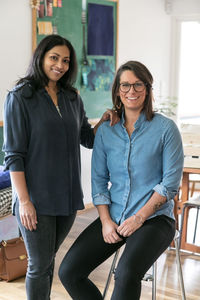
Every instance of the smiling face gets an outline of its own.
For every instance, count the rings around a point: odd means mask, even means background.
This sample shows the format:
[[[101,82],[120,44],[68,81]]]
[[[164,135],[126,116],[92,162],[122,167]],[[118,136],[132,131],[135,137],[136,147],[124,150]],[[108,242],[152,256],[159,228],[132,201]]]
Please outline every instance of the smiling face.
[[[44,57],[43,62],[43,68],[44,72],[48,78],[49,80],[49,84],[56,84],[57,81],[67,72],[69,68],[70,56],[70,52],[67,46],[63,45],[65,46],[56,46],[51,49],[52,50],[47,51]]]
[[[146,96],[146,87],[145,85],[143,91],[138,92],[134,90],[133,84],[137,84],[140,90],[140,86],[145,84],[140,80],[140,79],[136,77],[133,71],[127,70],[121,74],[120,81],[120,85],[122,84],[126,86],[126,84],[131,84],[130,90],[128,92],[124,92],[119,89],[119,95],[124,106],[125,111],[129,111],[130,110],[134,111],[138,113],[139,112],[143,109],[144,103]]]

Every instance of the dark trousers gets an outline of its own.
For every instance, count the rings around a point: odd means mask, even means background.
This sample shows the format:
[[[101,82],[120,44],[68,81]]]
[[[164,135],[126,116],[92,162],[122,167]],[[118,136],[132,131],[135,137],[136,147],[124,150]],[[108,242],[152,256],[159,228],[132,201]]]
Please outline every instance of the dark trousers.
[[[37,218],[38,222],[36,231],[30,231],[25,228],[21,223],[19,215],[19,206],[16,202],[15,210],[15,214],[17,218],[19,227],[24,240],[28,255],[28,268],[26,276],[26,284],[27,300],[49,300],[50,298],[51,287],[53,278],[54,265],[56,253],[69,232],[73,224],[76,214],[68,216],[44,216],[38,215]]]
[[[102,295],[98,289],[91,281],[88,277],[91,272],[115,252],[119,248],[125,243],[125,247],[118,264],[115,275],[115,285],[111,300],[136,300],[140,298],[141,290],[141,281],[144,275],[152,265],[170,244],[173,239],[175,232],[175,221],[163,215],[148,220],[134,233],[130,237],[126,238],[121,242],[114,244],[105,243],[102,236],[102,231],[100,219],[96,220],[83,231],[72,246],[62,261],[59,271],[59,276],[63,285],[74,300],[103,300]]]

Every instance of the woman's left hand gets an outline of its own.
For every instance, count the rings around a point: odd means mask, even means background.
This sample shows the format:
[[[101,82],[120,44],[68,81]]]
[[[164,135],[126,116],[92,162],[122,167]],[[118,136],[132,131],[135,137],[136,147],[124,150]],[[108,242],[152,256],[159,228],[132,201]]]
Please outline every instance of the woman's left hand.
[[[110,120],[110,126],[112,126],[118,123],[120,119],[118,115],[117,111],[111,109],[107,109],[106,113],[105,111],[101,119],[102,121],[102,122]]]
[[[112,126],[118,123],[120,119],[117,112],[111,109],[107,109],[106,113],[105,111],[101,118],[99,122],[95,125],[94,129],[94,133],[95,135],[98,128],[100,125],[101,124],[105,121],[111,120],[110,121],[110,126]]]
[[[132,216],[128,218],[117,228],[117,232],[122,236],[127,237],[134,233],[137,229],[141,227],[143,223],[137,223],[135,220],[135,216]]]

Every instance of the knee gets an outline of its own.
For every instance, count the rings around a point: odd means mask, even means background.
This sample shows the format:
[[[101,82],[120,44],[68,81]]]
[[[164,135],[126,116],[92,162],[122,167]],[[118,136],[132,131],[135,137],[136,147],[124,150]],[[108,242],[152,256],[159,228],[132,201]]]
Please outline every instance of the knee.
[[[71,277],[70,276],[71,272],[70,269],[67,264],[63,263],[65,262],[63,260],[60,266],[58,271],[58,275],[60,279],[60,281],[63,283],[68,280],[66,279]]]
[[[52,259],[47,260],[37,259],[31,259],[31,257],[28,261],[27,275],[32,278],[35,278],[44,276],[53,272],[54,266],[54,258]]]
[[[70,260],[66,259],[64,259],[61,264],[58,271],[58,275],[60,279],[60,280],[65,287],[70,285],[70,286],[74,284],[78,279],[79,272],[75,265]]]

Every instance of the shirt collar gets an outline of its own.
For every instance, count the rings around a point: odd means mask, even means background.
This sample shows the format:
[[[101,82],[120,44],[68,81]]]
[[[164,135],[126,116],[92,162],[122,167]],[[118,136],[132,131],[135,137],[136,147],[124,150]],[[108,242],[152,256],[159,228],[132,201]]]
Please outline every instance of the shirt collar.
[[[134,127],[137,128],[139,128],[144,121],[146,121],[146,117],[144,112],[141,112],[139,117],[136,122]],[[122,112],[121,121],[120,120],[122,127],[124,127],[125,119],[124,115],[124,111]]]
[[[41,93],[47,93],[47,92],[45,88],[46,87],[40,87],[39,89]],[[59,94],[61,92],[65,93],[64,92],[64,88],[60,87],[57,94]]]

